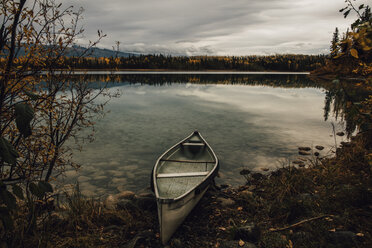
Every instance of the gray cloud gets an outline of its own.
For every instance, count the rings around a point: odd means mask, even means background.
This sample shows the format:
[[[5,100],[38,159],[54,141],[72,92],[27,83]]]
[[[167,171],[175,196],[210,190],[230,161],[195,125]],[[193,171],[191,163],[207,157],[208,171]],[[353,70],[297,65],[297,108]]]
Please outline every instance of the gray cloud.
[[[178,55],[201,55],[205,54],[228,55],[238,55],[284,53],[294,53],[315,54],[328,52],[329,44],[333,31],[337,25],[343,31],[352,22],[353,17],[346,19],[337,11],[344,6],[344,0],[264,0],[202,0],[135,0],[81,0],[77,1],[64,1],[65,6],[72,4],[77,7],[82,6],[85,10],[83,23],[85,30],[84,36],[79,39],[79,43],[83,44],[90,40],[94,40],[97,29],[101,29],[109,36],[100,43],[101,47],[111,48],[116,40],[121,42],[121,50],[144,53],[162,53]],[[364,0],[357,0],[357,4]]]

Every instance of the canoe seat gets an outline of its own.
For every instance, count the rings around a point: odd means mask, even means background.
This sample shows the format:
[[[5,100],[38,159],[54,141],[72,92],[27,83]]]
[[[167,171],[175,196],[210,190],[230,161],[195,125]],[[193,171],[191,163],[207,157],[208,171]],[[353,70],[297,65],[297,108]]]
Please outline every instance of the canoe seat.
[[[181,177],[188,177],[201,176],[205,176],[210,172],[208,171],[204,171],[202,172],[193,172],[175,173],[162,173],[157,175],[157,178],[164,178]]]
[[[203,143],[182,143],[182,145],[187,146],[205,146],[205,144]]]

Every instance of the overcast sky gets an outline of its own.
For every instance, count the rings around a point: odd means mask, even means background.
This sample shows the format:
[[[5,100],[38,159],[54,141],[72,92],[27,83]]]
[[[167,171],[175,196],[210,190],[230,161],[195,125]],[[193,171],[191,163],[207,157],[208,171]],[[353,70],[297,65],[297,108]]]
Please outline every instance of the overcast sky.
[[[351,14],[346,20],[338,10],[345,6],[344,0],[74,0],[63,1],[65,7],[69,4],[84,8],[84,20],[81,22],[85,30],[84,36],[78,40],[79,44],[86,45],[88,41],[96,38],[98,28],[108,35],[98,47],[112,48],[117,40],[121,42],[120,51],[146,53],[159,53],[177,55],[239,55],[287,53],[313,54],[328,53],[332,34],[337,26],[343,33],[356,16]],[[369,2],[367,0],[357,0],[356,5]]]

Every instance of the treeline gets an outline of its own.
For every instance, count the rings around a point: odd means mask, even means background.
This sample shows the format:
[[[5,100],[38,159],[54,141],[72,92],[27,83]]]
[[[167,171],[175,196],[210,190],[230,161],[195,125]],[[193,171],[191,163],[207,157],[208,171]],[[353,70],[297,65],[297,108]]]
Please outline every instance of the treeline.
[[[311,71],[324,66],[327,55],[286,55],[256,56],[195,56],[191,57],[183,56],[144,55],[139,56],[121,57],[99,57],[101,58],[87,57],[80,58],[74,57],[64,57],[60,64],[56,65],[57,69],[65,69],[69,68],[94,70],[105,69],[155,69],[178,70],[192,70],[196,71],[205,70],[225,70],[248,71],[289,71],[298,72]]]

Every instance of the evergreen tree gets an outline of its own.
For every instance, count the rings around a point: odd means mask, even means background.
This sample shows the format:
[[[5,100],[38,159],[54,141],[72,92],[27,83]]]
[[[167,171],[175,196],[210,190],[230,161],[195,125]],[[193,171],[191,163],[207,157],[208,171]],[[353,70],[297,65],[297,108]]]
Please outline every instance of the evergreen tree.
[[[337,26],[334,33],[333,32],[333,37],[330,49],[331,53],[331,57],[333,58],[334,57],[338,54],[338,50],[339,36],[339,32]]]

